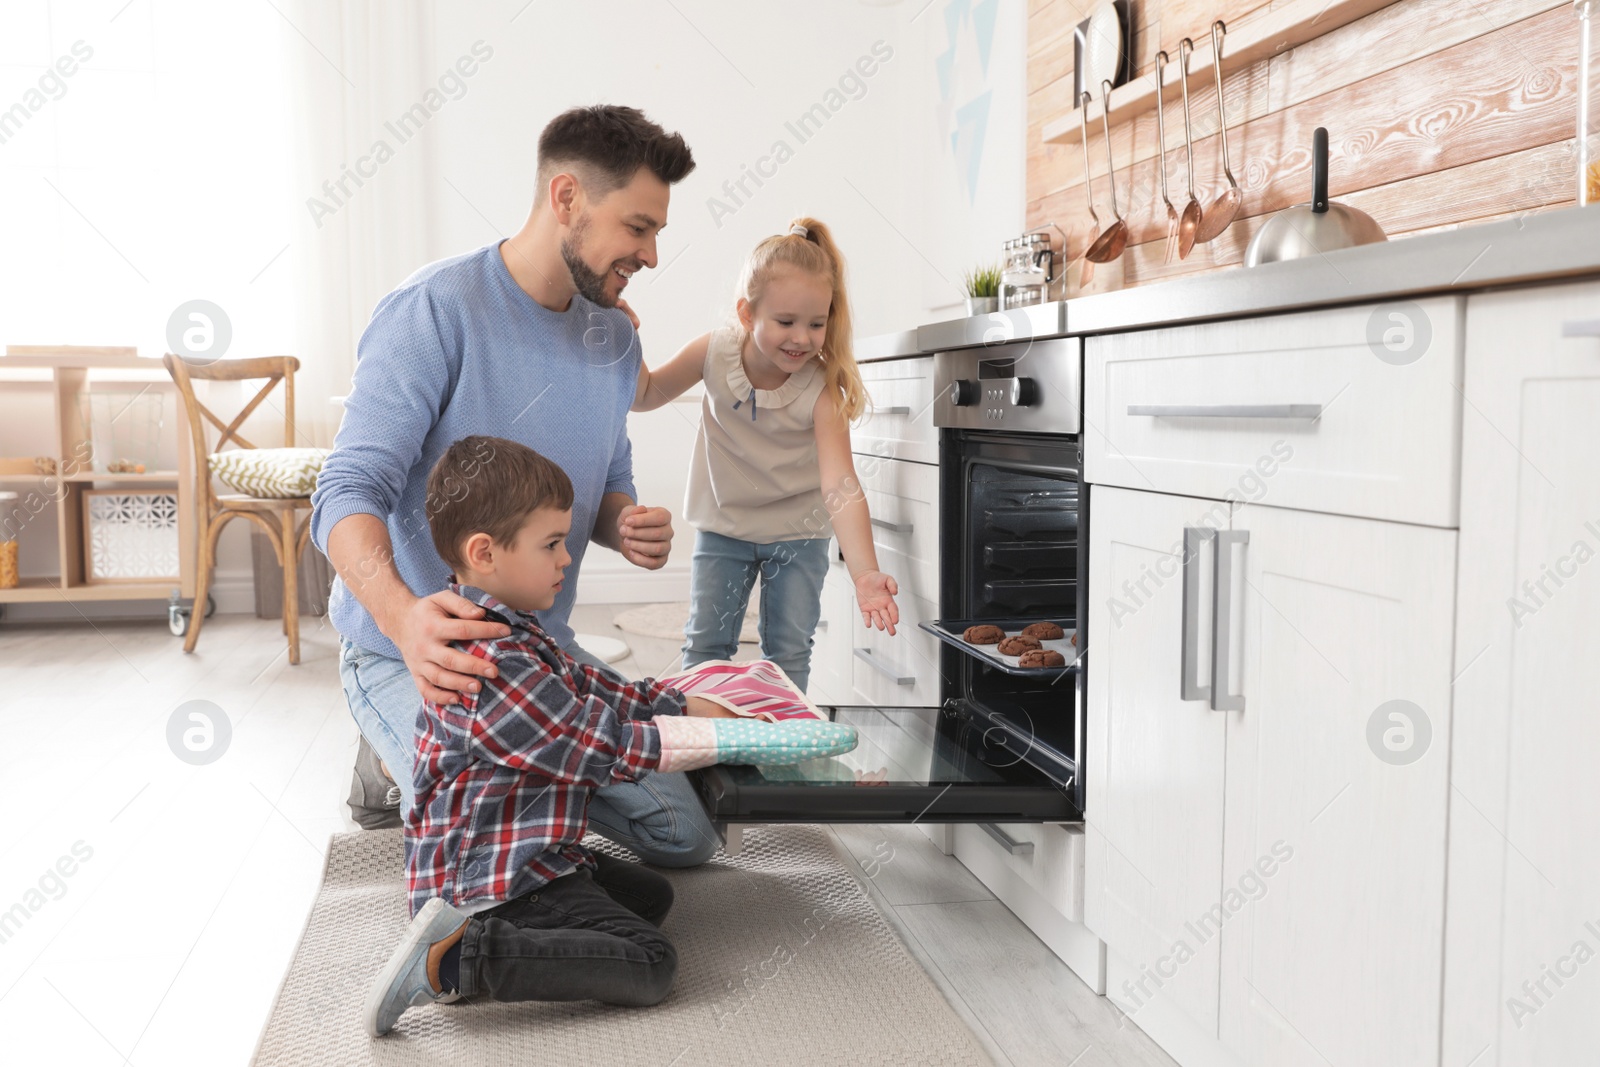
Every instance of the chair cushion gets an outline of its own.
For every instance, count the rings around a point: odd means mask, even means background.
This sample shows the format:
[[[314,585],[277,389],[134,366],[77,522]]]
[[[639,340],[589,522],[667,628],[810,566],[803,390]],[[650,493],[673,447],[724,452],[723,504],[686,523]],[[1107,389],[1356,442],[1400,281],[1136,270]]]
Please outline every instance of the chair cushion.
[[[330,450],[318,448],[258,448],[253,449],[236,449],[210,455],[208,459],[210,471],[228,487],[238,492],[261,498],[308,498],[315,488],[317,477]]]

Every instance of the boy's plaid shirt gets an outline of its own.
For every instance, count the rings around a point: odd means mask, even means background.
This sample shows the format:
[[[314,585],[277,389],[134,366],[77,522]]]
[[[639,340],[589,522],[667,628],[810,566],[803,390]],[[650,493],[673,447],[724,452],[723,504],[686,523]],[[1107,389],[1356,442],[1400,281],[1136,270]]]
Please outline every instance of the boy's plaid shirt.
[[[646,721],[658,714],[682,714],[685,701],[675,689],[650,680],[622,685],[565,654],[539,626],[533,614],[515,611],[478,588],[451,584],[451,590],[485,608],[487,621],[503,622],[512,629],[506,638],[458,643],[456,647],[495,664],[498,677],[482,679],[479,693],[461,693],[462,704],[442,706],[425,701],[417,719],[416,805],[406,814],[405,847],[410,904],[413,915],[433,895],[457,906],[509,900],[581,867],[595,867],[590,853],[578,844],[585,832],[589,799],[595,787],[638,778],[656,768],[660,758],[660,732]]]

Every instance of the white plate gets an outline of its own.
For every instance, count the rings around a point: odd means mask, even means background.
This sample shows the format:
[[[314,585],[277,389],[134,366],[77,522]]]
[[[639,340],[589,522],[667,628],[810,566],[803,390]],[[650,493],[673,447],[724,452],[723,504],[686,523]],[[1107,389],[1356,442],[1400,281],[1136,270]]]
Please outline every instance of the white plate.
[[[1104,0],[1091,14],[1086,31],[1084,46],[1084,88],[1092,98],[1099,100],[1103,95],[1102,86],[1105,81],[1115,82],[1121,68],[1123,38],[1120,18],[1112,0]]]

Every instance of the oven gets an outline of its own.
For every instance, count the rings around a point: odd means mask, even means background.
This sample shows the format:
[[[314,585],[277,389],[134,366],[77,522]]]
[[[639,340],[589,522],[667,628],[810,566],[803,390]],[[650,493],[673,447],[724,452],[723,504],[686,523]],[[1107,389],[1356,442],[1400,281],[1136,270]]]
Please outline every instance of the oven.
[[[1056,338],[950,350],[934,353],[933,422],[938,427],[939,559],[938,618],[917,620],[921,630],[938,637],[937,658],[919,668],[938,672],[937,703],[924,707],[886,707],[865,702],[826,707],[833,719],[857,725],[862,742],[852,754],[791,767],[716,766],[692,773],[702,802],[719,829],[740,824],[789,822],[950,823],[1080,822],[1084,808],[1084,783],[1079,770],[1084,749],[1085,590],[1088,507],[1081,483],[1081,341]],[[991,623],[1012,632],[1036,621],[1054,622],[1077,641],[1045,642],[1063,651],[1063,666],[1027,669],[992,646],[970,646],[961,637],[968,626]]]

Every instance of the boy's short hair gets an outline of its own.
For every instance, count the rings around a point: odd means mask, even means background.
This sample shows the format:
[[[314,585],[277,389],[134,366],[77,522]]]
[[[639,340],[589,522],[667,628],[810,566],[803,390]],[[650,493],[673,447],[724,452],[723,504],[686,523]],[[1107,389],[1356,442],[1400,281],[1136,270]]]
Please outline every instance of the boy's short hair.
[[[568,511],[574,504],[574,490],[569,477],[561,467],[525,445],[504,438],[474,435],[453,442],[432,468],[427,480],[425,503],[434,544],[442,560],[456,573],[464,569],[459,547],[469,536],[480,532],[488,534],[497,544],[510,547],[530,514],[541,507]]]
[[[615,105],[577,106],[556,116],[543,130],[537,146],[539,184],[546,187],[558,168],[576,165],[583,173],[578,176],[599,199],[627,184],[641,167],[646,167],[665,184],[674,185],[694,169],[695,163],[683,136],[666,131],[635,108]]]

